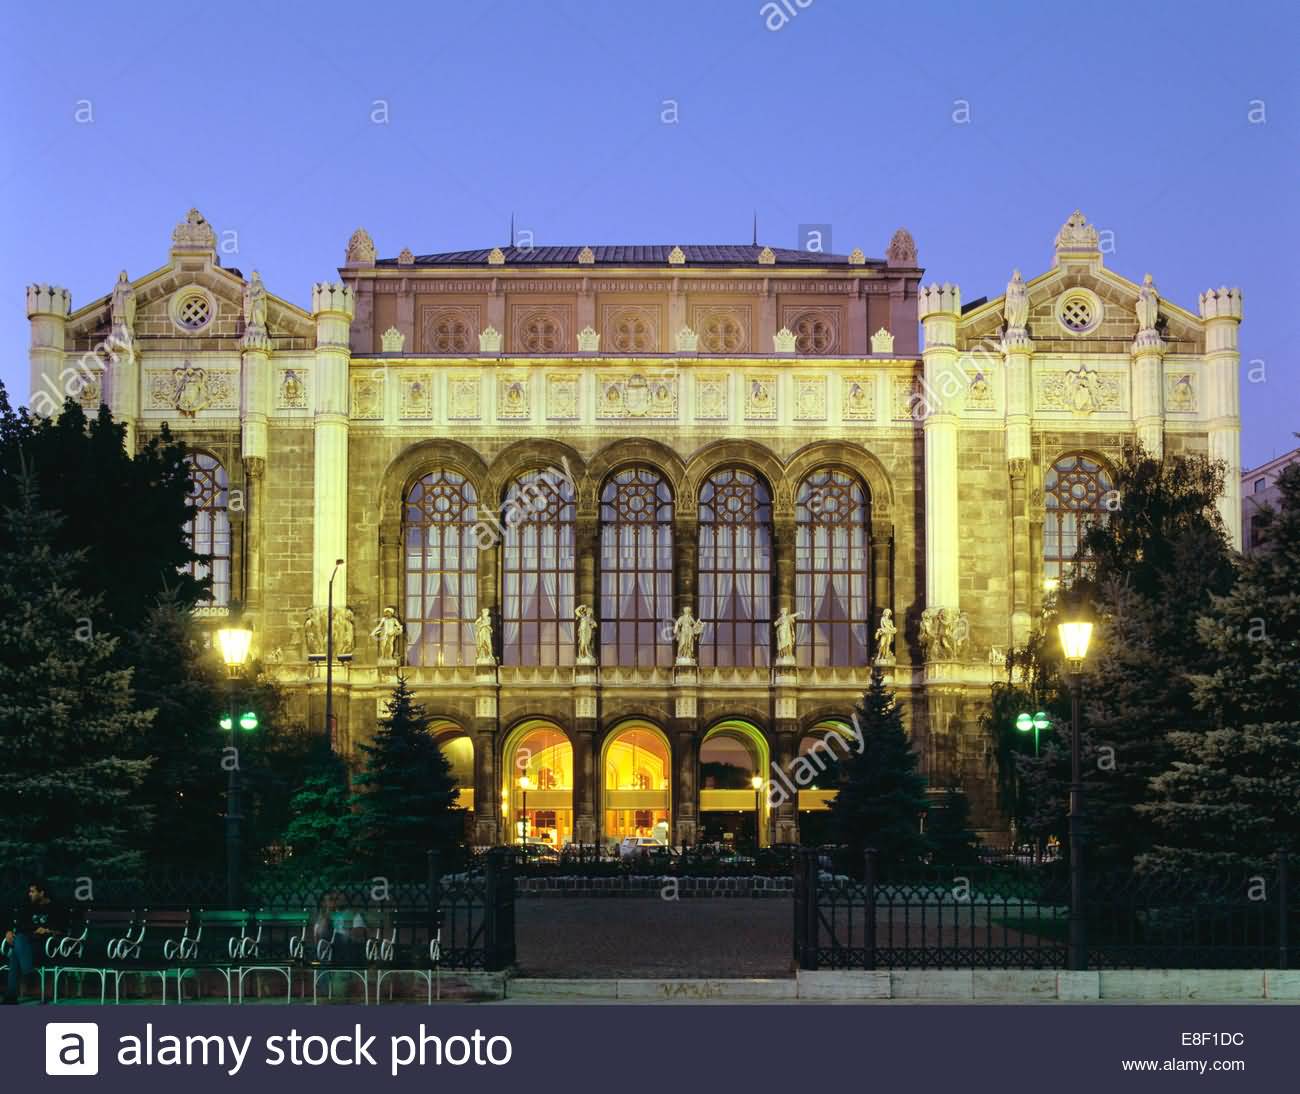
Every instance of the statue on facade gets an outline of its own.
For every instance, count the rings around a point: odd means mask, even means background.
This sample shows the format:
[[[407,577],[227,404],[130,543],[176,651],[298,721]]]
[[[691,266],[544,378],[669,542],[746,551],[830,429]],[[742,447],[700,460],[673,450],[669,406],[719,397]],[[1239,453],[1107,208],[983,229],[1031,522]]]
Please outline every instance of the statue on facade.
[[[894,650],[894,644],[897,628],[892,616],[891,608],[885,608],[882,613],[881,620],[875,632],[876,650],[875,664],[883,666],[895,665],[896,660]]]
[[[931,660],[940,654],[940,632],[941,628],[940,609],[936,608],[927,608],[921,613],[919,632],[919,641],[925,660]]]
[[[577,621],[577,663],[590,665],[595,663],[595,641],[598,625],[593,609],[588,605],[578,605],[575,612],[575,617]]]
[[[957,658],[964,658],[969,648],[970,636],[970,624],[966,611],[954,612],[954,617],[951,622],[948,642],[952,655]]]
[[[335,609],[333,623],[333,644],[335,656],[349,656],[354,652],[355,638],[355,616],[351,608],[345,606],[340,609]]]
[[[1138,298],[1135,307],[1140,332],[1155,330],[1158,317],[1158,294],[1154,286],[1152,275],[1148,272],[1144,277],[1143,284],[1139,291]]]
[[[244,290],[244,312],[246,336],[265,336],[267,332],[267,295],[260,274],[254,270]]]
[[[111,296],[111,320],[114,333],[128,341],[133,337],[135,314],[135,295],[126,270],[121,270]]]
[[[1020,272],[1017,268],[1007,286],[1004,305],[1004,316],[1007,330],[1021,330],[1026,329],[1029,315],[1029,302],[1027,289]]]
[[[481,664],[496,664],[493,649],[493,623],[490,609],[484,607],[475,619],[474,626],[476,646],[476,663]]]
[[[378,639],[379,651],[379,661],[383,662],[396,663],[398,659],[398,640],[402,633],[402,625],[392,607],[388,607],[383,610],[382,616],[375,627],[370,633],[370,637]]]
[[[802,613],[791,611],[787,608],[781,610],[773,624],[776,636],[778,663],[793,663],[795,654],[796,634],[796,622],[802,617]]]
[[[676,664],[694,664],[696,660],[696,650],[697,642],[705,628],[704,622],[695,618],[691,606],[685,605],[673,625],[673,634],[676,640]]]
[[[304,646],[308,655],[321,655],[325,653],[326,640],[325,635],[325,620],[321,610],[313,606],[307,610],[304,616],[303,625]]]

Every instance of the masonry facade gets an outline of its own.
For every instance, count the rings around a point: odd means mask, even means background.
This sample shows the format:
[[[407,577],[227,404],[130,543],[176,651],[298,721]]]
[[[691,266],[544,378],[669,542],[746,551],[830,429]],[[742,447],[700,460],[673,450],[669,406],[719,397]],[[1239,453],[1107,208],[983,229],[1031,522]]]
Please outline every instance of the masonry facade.
[[[1134,440],[1152,451],[1205,451],[1229,464],[1222,514],[1240,546],[1237,289],[1208,290],[1189,311],[1105,268],[1096,232],[1078,212],[1061,227],[1047,271],[1026,281],[1016,271],[1002,295],[963,306],[956,284],[924,284],[914,241],[900,229],[880,259],[745,246],[504,248],[381,259],[364,230],[353,234],[338,279],[315,284],[307,311],[219,262],[214,229],[194,210],[174,231],[168,263],[75,310],[61,287],[31,285],[31,409],[51,414],[68,394],[92,409],[106,402],[137,446],[166,423],[195,450],[194,538],[214,593],[199,615],[217,625],[236,604],[254,628],[256,653],[309,724],[323,724],[325,663],[332,638],[335,747],[349,753],[370,736],[399,671],[426,706],[461,783],[476,844],[528,838],[554,844],[641,835],[688,843],[755,828],[765,842],[793,842],[812,833],[829,794],[812,776],[878,663],[896,691],[933,788],[963,785],[987,829],[998,828],[990,742],[979,723],[1009,648],[1022,644],[1073,552],[1082,521],[1105,518],[1114,460]]]

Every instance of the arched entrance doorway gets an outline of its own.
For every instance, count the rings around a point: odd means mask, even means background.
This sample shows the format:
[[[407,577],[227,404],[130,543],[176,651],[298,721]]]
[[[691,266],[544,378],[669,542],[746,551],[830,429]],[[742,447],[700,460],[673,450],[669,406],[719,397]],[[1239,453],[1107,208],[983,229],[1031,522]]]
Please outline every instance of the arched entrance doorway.
[[[607,734],[601,750],[602,830],[606,843],[616,843],[629,835],[653,838],[667,845],[671,840],[671,750],[667,737],[656,727],[646,722],[628,722],[620,725]]]
[[[571,842],[573,823],[573,751],[568,737],[557,724],[534,718],[520,724],[509,735],[503,748],[501,792],[504,837],[508,842],[542,844],[558,849]]]
[[[790,779],[798,789],[798,829],[800,842],[806,845],[820,845],[833,841],[830,826],[830,805],[837,793],[842,763],[854,747],[855,735],[846,722],[828,718],[814,725],[800,739],[797,758],[791,766]]]
[[[457,808],[465,809],[472,814],[474,809],[475,785],[474,752],[472,738],[456,723],[449,720],[437,720],[430,724],[429,730],[443,755],[447,760],[457,787],[457,794],[453,804]]]
[[[769,845],[770,809],[764,792],[770,766],[770,747],[764,734],[753,723],[739,719],[729,719],[716,724],[705,733],[699,748],[700,842],[755,845]],[[752,785],[756,778],[761,781],[758,790]]]

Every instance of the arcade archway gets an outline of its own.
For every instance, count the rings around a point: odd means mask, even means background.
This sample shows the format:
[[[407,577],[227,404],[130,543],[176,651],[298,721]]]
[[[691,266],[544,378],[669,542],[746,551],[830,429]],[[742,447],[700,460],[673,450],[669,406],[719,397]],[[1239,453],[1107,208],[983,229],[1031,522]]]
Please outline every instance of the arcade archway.
[[[740,719],[728,719],[714,725],[704,734],[699,751],[700,841],[754,845],[756,835],[759,847],[770,844],[770,808],[764,791],[770,770],[770,747],[764,734],[753,723]],[[760,786],[756,791],[753,780],[760,779]]]
[[[508,736],[503,746],[501,771],[502,816],[505,838],[512,843],[543,844],[558,849],[571,842],[573,826],[573,750],[566,733],[555,723],[539,719],[531,719],[520,724]]]
[[[667,737],[656,727],[647,722],[626,722],[612,730],[606,737],[601,750],[602,831],[607,842],[617,842],[628,836],[649,837],[665,844],[671,841],[671,749]]]

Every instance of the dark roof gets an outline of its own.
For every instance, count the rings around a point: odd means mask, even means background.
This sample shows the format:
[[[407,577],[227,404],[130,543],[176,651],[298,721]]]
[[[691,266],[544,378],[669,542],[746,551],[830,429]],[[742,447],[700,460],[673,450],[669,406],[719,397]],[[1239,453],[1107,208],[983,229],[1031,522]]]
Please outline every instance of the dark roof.
[[[688,266],[757,267],[762,245],[681,244]],[[663,245],[616,245],[592,246],[596,265],[667,267],[673,244]],[[506,266],[536,266],[579,265],[578,256],[584,246],[542,246],[530,248],[502,247]],[[849,256],[783,248],[772,248],[776,266],[798,266],[816,268],[848,266]],[[417,266],[487,266],[491,248],[415,255],[413,264]],[[375,263],[381,267],[399,266],[396,258],[384,258]],[[867,258],[864,265],[883,268],[884,260]]]

